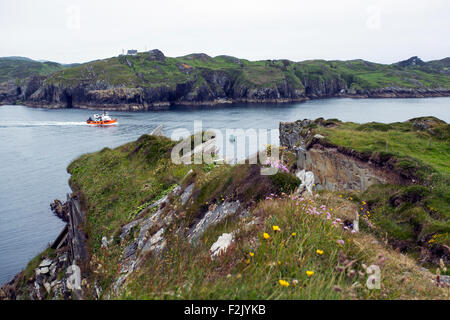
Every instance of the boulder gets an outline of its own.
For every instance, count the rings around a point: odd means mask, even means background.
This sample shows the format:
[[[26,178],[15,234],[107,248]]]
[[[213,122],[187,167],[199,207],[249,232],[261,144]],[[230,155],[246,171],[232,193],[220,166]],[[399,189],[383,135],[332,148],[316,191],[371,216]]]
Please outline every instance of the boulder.
[[[77,290],[81,290],[81,271],[79,267],[75,264],[72,265],[67,268],[66,276],[67,275],[66,285],[69,290],[73,291]]]
[[[45,259],[39,264],[39,268],[48,267],[54,262],[50,259],[47,258]]]
[[[157,49],[153,49],[153,50],[148,51],[146,59],[152,61],[156,61],[165,62],[165,56],[161,51]]]
[[[226,201],[211,208],[203,217],[189,232],[188,238],[191,243],[195,242],[209,227],[218,223],[222,221],[229,216],[235,214],[240,209],[241,205],[240,201],[239,200],[235,201]]]

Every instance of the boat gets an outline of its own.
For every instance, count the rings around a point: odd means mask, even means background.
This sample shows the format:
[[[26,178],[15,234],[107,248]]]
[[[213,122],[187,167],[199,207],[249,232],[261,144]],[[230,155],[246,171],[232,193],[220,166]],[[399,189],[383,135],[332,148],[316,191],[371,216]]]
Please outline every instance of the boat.
[[[117,118],[113,119],[106,113],[108,112],[103,112],[103,114],[99,115],[100,114],[95,114],[91,117],[88,118],[86,122],[88,125],[110,125],[117,124]]]

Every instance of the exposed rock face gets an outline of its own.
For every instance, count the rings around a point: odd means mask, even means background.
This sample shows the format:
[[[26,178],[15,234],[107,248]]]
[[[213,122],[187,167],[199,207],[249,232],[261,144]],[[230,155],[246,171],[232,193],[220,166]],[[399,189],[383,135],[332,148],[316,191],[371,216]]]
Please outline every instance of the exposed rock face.
[[[170,193],[151,204],[138,213],[135,219],[122,227],[120,238],[120,242],[123,249],[122,257],[120,263],[119,276],[113,284],[112,289],[109,293],[109,297],[120,294],[123,286],[126,282],[129,276],[139,269],[141,265],[149,255],[156,256],[160,255],[166,249],[168,236],[167,233],[171,225],[180,214],[182,214],[183,209],[194,197],[195,184],[191,183],[184,187],[178,186],[172,189]],[[196,245],[197,241],[208,228],[219,223],[228,217],[233,216],[244,216],[247,212],[245,205],[238,200],[230,201],[227,200],[219,204],[212,204],[204,214],[200,215],[192,224],[170,232],[175,232],[178,237],[187,239],[192,245]],[[223,236],[220,243],[216,244],[216,247],[212,248],[214,256],[225,250],[232,242],[233,234]],[[183,180],[189,179],[193,171],[189,171]]]
[[[195,226],[189,233],[188,238],[191,242],[195,242],[209,227],[218,223],[223,220],[227,217],[236,213],[240,207],[240,201],[228,202],[227,201],[219,205],[214,205],[203,217]]]
[[[82,228],[84,221],[84,215],[78,197],[67,195],[67,201],[64,203],[58,200],[52,202],[51,207],[55,214],[67,223],[63,230],[51,247],[56,253],[56,257],[45,257],[38,265],[34,271],[34,275],[30,278],[25,280],[25,286],[21,283],[24,276],[23,272],[18,274],[12,281],[3,286],[0,290],[0,299],[19,299],[26,296],[34,300],[39,300],[44,299],[46,294],[55,299],[83,299],[82,284],[82,272],[80,267],[87,263],[89,259],[85,245],[86,236]],[[64,275],[58,278],[58,274]]]
[[[322,147],[319,143],[307,150],[303,151],[298,150],[298,167],[308,171],[313,171],[317,177],[322,187],[328,190],[358,190],[365,191],[370,185],[377,184],[395,183],[397,178],[382,168],[378,168],[371,163],[354,158],[340,152],[335,148]]]
[[[370,186],[376,184],[396,184],[404,182],[402,177],[384,166],[380,166],[376,159],[367,159],[362,157],[357,153],[334,146],[324,142],[324,137],[319,135],[312,136],[308,126],[312,124],[312,119],[288,123],[280,123],[280,144],[294,150],[297,154],[297,167],[301,170],[305,170],[299,172],[303,178],[299,178],[303,181],[307,180],[310,185],[315,180],[319,188],[324,188],[328,190],[359,190],[364,191]],[[315,177],[307,177],[307,171],[313,172]]]

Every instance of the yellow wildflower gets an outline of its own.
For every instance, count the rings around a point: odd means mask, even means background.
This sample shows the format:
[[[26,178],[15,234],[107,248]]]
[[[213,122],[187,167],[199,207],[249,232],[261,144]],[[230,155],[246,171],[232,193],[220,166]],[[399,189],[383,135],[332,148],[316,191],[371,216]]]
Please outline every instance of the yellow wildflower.
[[[246,262],[248,264],[250,264],[250,259],[247,259]]]
[[[253,252],[249,252],[249,254],[252,258],[254,255],[254,253]]]
[[[324,251],[319,249],[315,251],[317,252],[316,253],[320,255],[323,255]]]
[[[273,231],[280,231],[280,230],[279,226],[275,225],[273,227]]]
[[[289,282],[284,280],[279,280],[279,284],[284,287],[288,287],[289,286]]]
[[[270,238],[270,235],[267,233],[263,233],[264,240],[265,238],[266,240]]]
[[[278,260],[277,264],[278,262],[278,265],[281,265],[281,261]]]
[[[306,271],[306,275],[309,277],[312,277],[310,276],[314,275],[314,271],[308,271],[310,270]]]
[[[366,202],[364,201],[361,202],[363,203],[361,204],[366,205]]]
[[[293,231],[292,236],[295,237],[296,235],[295,231],[294,233]]]

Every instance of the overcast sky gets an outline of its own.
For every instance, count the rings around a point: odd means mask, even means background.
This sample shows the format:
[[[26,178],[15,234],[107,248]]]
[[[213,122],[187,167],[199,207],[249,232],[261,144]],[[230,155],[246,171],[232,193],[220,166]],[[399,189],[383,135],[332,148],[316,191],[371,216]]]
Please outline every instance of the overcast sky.
[[[119,55],[123,49],[137,49],[141,51],[157,48],[163,51],[166,56],[179,56],[191,53],[203,52],[213,56],[224,54],[252,60],[285,58],[296,61],[319,58],[344,60],[360,58],[381,63],[391,63],[417,55],[426,61],[450,56],[450,0],[392,0],[388,1],[324,0],[279,0],[275,1],[257,0],[160,0],[154,1],[120,0],[0,0],[0,56],[26,56],[37,60],[42,59],[65,63],[82,62]]]

